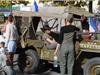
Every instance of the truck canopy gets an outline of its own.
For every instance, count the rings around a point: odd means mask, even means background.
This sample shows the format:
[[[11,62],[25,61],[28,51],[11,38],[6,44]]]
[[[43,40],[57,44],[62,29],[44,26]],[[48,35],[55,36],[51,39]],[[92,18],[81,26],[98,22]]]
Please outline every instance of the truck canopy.
[[[36,16],[40,17],[53,18],[66,18],[68,14],[72,14],[80,16],[84,14],[86,17],[92,16],[95,14],[90,13],[87,11],[85,11],[85,9],[78,7],[69,6],[65,7],[41,7],[39,8],[39,12],[31,11],[12,11],[13,15],[16,16],[23,16],[27,17]]]

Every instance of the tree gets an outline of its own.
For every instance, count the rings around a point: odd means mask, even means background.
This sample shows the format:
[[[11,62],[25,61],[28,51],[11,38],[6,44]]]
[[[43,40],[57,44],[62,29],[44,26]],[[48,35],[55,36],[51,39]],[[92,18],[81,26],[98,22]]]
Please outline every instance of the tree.
[[[72,6],[80,7],[87,6],[89,10],[89,12],[91,12],[92,14],[93,10],[92,8],[93,4],[93,0],[53,0],[56,1],[61,2],[61,1],[65,2],[63,4],[63,6],[71,5]],[[59,5],[58,4],[58,6],[59,6]]]
[[[93,9],[92,5],[93,7],[93,1],[91,1],[93,0],[89,1],[89,12],[92,13],[93,12],[92,7]]]

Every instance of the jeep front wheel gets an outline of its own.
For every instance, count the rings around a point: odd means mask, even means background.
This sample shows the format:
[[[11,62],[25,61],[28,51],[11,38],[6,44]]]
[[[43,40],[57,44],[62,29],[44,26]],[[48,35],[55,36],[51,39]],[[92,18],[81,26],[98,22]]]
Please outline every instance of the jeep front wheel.
[[[100,57],[96,57],[91,59],[90,59],[87,64],[85,64],[83,68],[84,74],[85,75],[100,75]]]
[[[31,50],[33,49],[29,49],[24,52],[20,53],[19,57],[18,58],[18,65],[22,72],[29,73],[33,73],[37,70],[39,62],[39,58],[36,52],[37,51]]]

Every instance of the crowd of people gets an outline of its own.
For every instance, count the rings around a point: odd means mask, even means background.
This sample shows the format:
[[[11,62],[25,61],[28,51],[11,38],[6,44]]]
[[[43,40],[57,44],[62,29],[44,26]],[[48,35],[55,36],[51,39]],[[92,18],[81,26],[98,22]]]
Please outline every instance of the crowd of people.
[[[92,32],[98,32],[100,30],[99,25],[100,25],[100,21],[98,17],[97,16],[97,15],[92,16],[88,17],[87,17],[83,15],[81,17],[81,23],[83,32],[87,31]],[[92,29],[91,27],[92,25]]]
[[[82,14],[81,19],[82,31],[87,33],[91,32],[95,33],[93,32],[98,32],[96,33],[100,32],[100,20],[98,16],[96,15],[88,17],[87,17],[83,15]],[[85,35],[84,37],[85,41],[90,41],[88,40],[92,41],[91,40],[92,35],[91,34],[89,35]],[[100,34],[99,36],[99,34],[95,34],[97,35],[94,35],[95,39],[99,39]]]
[[[13,66],[13,60],[14,54],[16,51],[16,44],[19,37],[17,31],[17,29],[14,23],[13,15],[10,13],[8,15],[4,15],[4,25],[2,29],[1,30],[2,36],[5,40],[0,42],[0,61],[1,59],[0,63],[1,61],[1,66],[4,66],[4,69],[7,74],[8,75],[15,75],[15,72]]]

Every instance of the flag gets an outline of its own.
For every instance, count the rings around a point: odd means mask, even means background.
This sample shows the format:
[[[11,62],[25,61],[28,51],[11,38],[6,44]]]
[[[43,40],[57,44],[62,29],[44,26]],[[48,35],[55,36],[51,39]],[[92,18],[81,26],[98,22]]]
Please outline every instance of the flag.
[[[96,25],[97,27],[96,23],[97,25],[96,20],[93,19],[93,17],[89,17],[89,31],[92,32],[96,32],[97,30],[97,29]]]
[[[34,0],[34,2],[35,12],[38,12],[39,11],[37,2],[35,1],[37,0]]]

